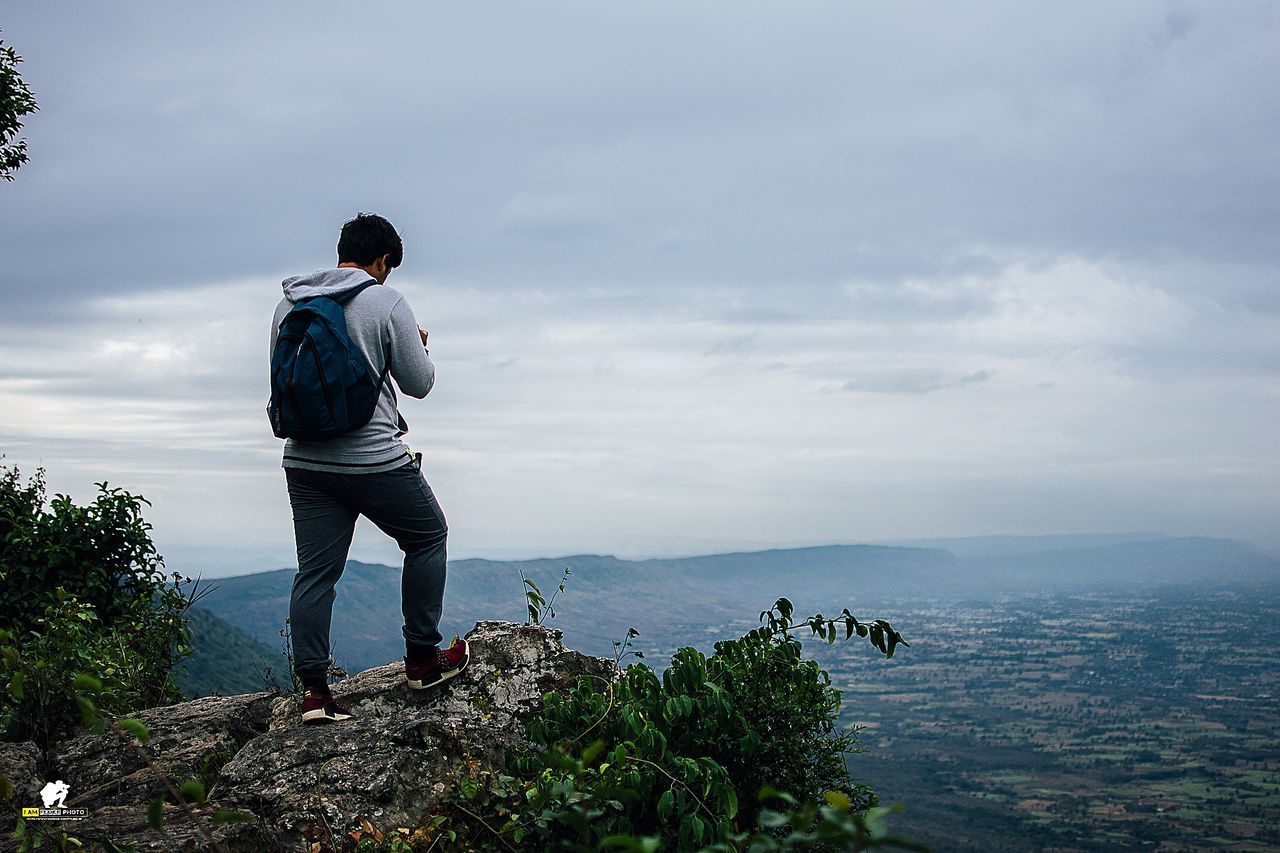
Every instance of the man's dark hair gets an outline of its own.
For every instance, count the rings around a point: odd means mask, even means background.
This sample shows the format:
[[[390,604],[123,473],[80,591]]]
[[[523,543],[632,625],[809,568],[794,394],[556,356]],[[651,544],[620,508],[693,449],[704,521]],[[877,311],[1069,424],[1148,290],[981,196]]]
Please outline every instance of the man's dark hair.
[[[367,266],[384,255],[389,255],[387,263],[390,268],[398,267],[403,259],[403,243],[395,228],[387,219],[372,213],[359,213],[356,217],[344,223],[337,246],[338,264],[352,262],[360,266]]]

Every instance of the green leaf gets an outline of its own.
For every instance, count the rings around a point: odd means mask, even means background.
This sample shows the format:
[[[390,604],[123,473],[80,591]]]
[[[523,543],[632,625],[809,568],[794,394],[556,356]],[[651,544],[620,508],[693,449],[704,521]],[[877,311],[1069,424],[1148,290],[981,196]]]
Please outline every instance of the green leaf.
[[[98,718],[97,712],[93,703],[88,699],[76,693],[75,701],[86,724],[93,725]]]
[[[98,678],[86,673],[80,673],[75,677],[73,686],[77,690],[95,694],[101,693],[102,689],[102,683]]]
[[[206,792],[204,786],[201,782],[194,780],[188,780],[181,785],[180,792],[184,797],[197,803],[204,803],[206,798]]]
[[[852,802],[849,796],[843,792],[839,791],[828,791],[823,794],[824,801],[833,808],[843,812],[848,812],[852,807]]]
[[[216,811],[210,818],[212,824],[215,825],[250,822],[256,819],[254,815],[244,812],[223,809]]]
[[[599,753],[604,749],[606,745],[604,739],[596,739],[582,751],[582,762],[586,765],[590,765]]]
[[[669,820],[674,806],[674,794],[671,789],[667,789],[658,800],[657,811],[659,819],[664,822]]]
[[[656,853],[661,847],[660,839],[652,837],[639,837],[624,835],[612,835],[601,840],[599,849],[610,850],[618,850],[631,851],[631,853]]]
[[[24,672],[19,670],[11,676],[9,684],[9,690],[14,699],[19,700],[23,699],[23,690]]]
[[[149,741],[150,736],[149,731],[145,725],[139,720],[132,718],[126,718],[118,721],[118,725],[125,731],[133,735],[140,743],[145,744]]]
[[[784,620],[790,620],[793,612],[793,606],[791,601],[784,597],[778,599],[775,605]]]
[[[162,830],[163,820],[163,798],[157,797],[148,804],[147,811],[147,816],[148,824],[154,829],[158,831]]]
[[[761,786],[758,797],[762,801],[766,801],[770,799],[780,799],[785,803],[792,806],[798,805],[796,798],[788,793],[775,789],[769,785]]]

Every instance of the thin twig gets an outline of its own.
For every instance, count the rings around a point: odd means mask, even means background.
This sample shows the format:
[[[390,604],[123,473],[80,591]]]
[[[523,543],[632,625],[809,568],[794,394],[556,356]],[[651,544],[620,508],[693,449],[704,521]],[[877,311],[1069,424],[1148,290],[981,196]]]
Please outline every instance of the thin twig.
[[[478,822],[498,839],[501,844],[513,853],[520,853],[517,849],[511,845],[481,817],[460,804],[456,803],[454,805],[461,811],[469,816]]]
[[[337,851],[337,842],[332,829],[322,807],[314,804],[311,808],[320,815],[330,840],[331,850]]]
[[[660,765],[650,760],[634,756],[626,756],[624,760],[631,762],[636,762],[650,765],[672,781],[685,789],[695,801],[713,820],[717,819],[715,814],[712,811],[694,792],[686,783],[670,774],[667,770]]]
[[[608,716],[612,708],[614,701],[614,681],[589,673],[589,677],[598,678],[606,682],[609,694],[607,706],[603,714],[589,727],[567,743],[566,746],[571,745],[577,742],[584,736],[602,723]]]
[[[316,772],[316,780],[312,790],[312,796],[316,802],[322,802],[320,799],[319,789],[323,774],[327,764],[337,759],[332,757],[321,762]],[[336,852],[337,844],[333,832],[323,808],[317,805],[311,806],[319,813],[321,817],[329,836],[331,846]]]
[[[546,610],[554,619],[554,603],[559,594],[564,590],[565,583],[572,573],[566,567],[556,591],[552,593],[551,597],[547,602]]]
[[[140,756],[150,770],[165,786],[171,795],[182,808],[208,842],[218,850],[225,850],[222,844],[213,837],[191,806],[174,786],[173,781],[159,770],[148,754],[137,741],[135,737],[121,728],[115,720],[99,711],[95,708],[95,712],[105,717],[111,729],[129,742],[129,746]]]

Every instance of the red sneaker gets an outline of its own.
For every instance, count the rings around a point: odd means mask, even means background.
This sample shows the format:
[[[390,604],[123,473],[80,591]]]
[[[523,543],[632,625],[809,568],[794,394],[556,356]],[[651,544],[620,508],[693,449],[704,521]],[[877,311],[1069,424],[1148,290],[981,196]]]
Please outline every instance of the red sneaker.
[[[467,641],[457,638],[447,650],[436,649],[434,659],[427,663],[416,663],[405,658],[405,674],[409,688],[417,690],[430,688],[456,676],[464,669],[469,660],[469,651]]]
[[[353,716],[347,708],[337,703],[329,693],[317,693],[307,688],[303,693],[304,698],[301,707],[301,716],[303,724],[320,724],[334,722],[349,719]]]

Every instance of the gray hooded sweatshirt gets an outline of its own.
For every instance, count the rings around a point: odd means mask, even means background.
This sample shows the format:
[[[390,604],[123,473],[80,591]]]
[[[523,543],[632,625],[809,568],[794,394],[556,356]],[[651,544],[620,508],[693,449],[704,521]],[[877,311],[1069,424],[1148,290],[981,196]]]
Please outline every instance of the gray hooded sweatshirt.
[[[386,285],[366,287],[343,307],[349,335],[360,350],[374,375],[379,377],[390,364],[389,379],[384,382],[372,419],[364,426],[347,434],[324,441],[286,440],[282,466],[351,474],[390,471],[408,462],[409,452],[400,438],[409,428],[399,413],[392,379],[402,392],[418,399],[426,396],[434,385],[435,367],[422,343],[415,317],[403,295]],[[361,269],[335,268],[283,280],[284,297],[274,312],[269,353],[274,351],[279,325],[295,302],[318,295],[338,296],[369,281],[371,277]]]

